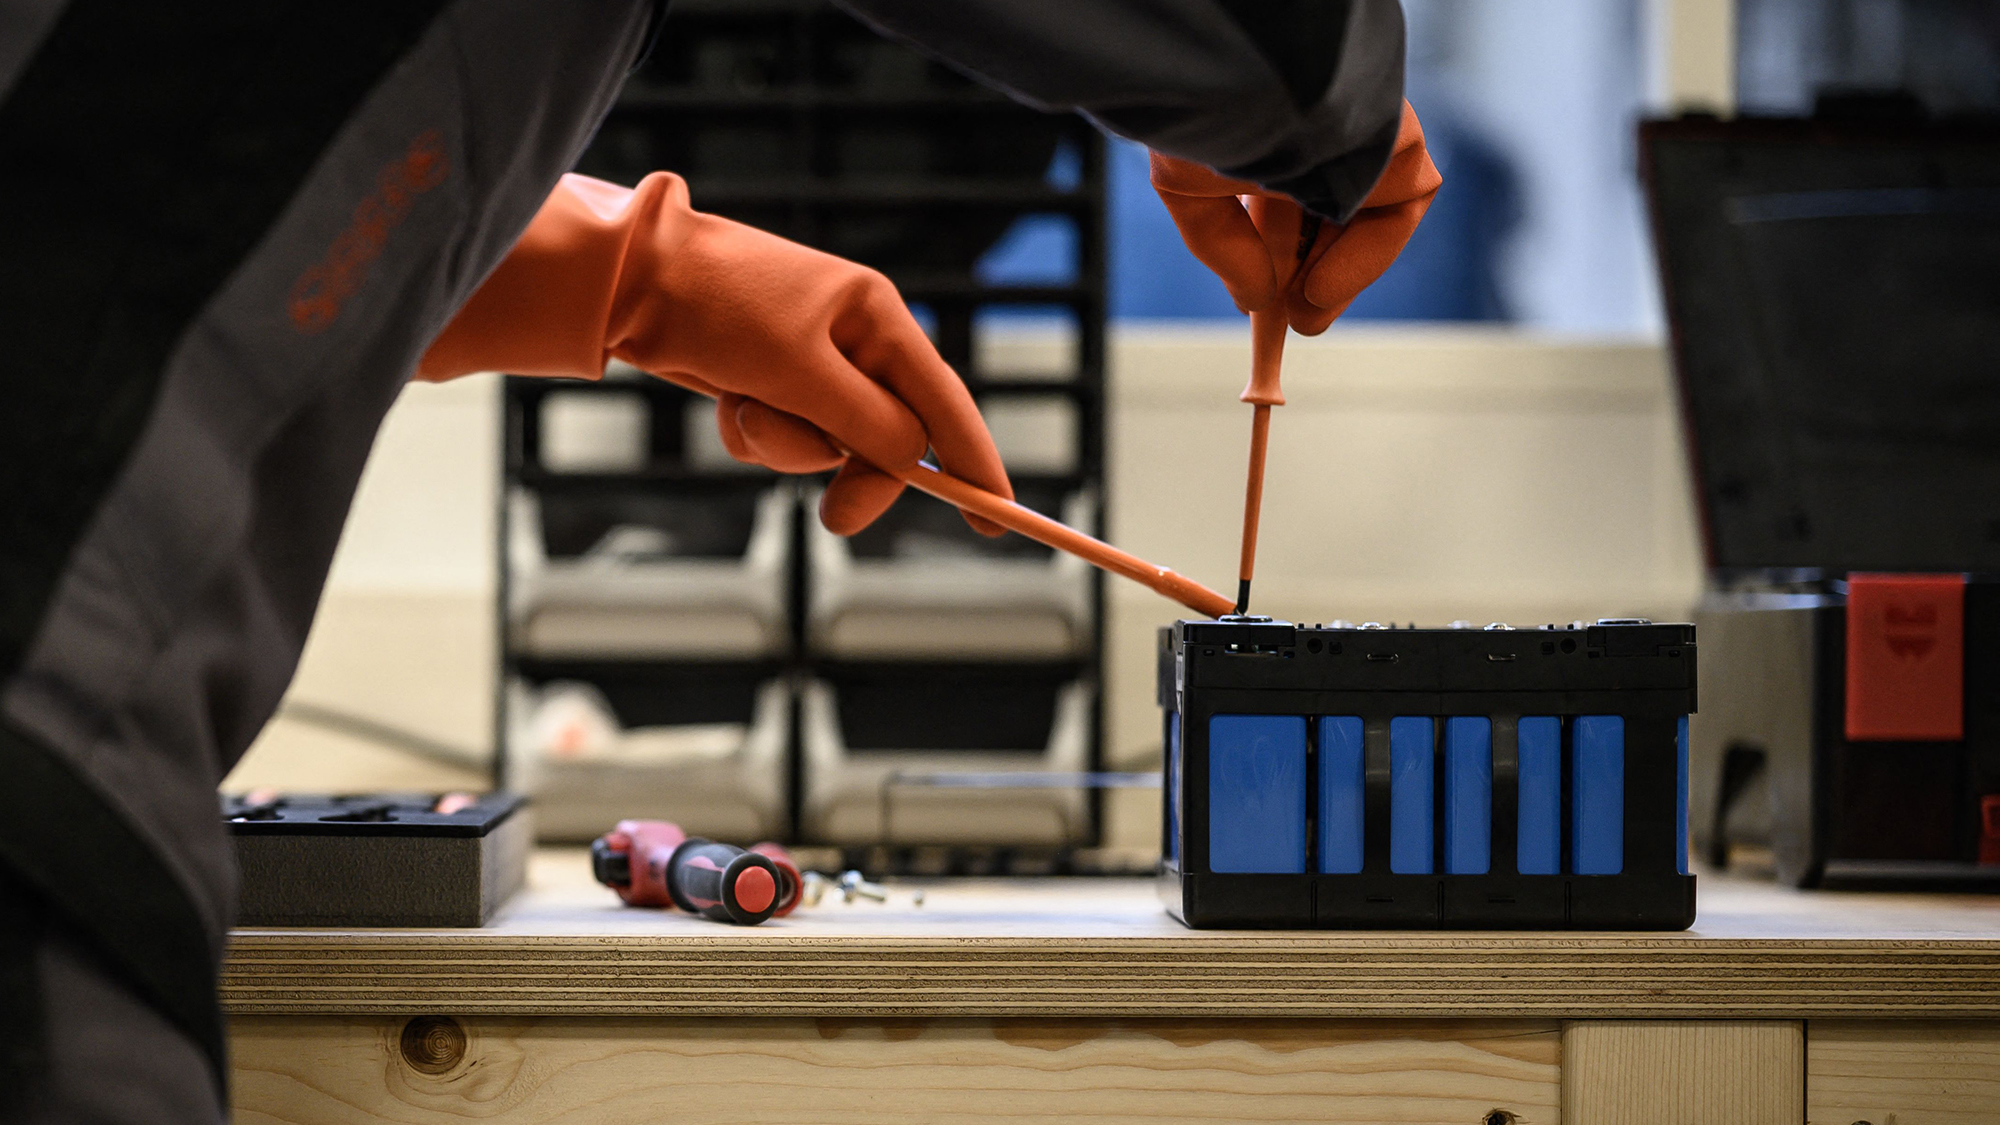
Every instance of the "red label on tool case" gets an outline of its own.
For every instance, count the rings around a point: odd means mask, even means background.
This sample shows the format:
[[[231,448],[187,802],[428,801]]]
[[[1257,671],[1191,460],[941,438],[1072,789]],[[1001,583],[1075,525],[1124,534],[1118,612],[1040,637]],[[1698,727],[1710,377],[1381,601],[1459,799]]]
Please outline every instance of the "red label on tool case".
[[[1851,574],[1846,616],[1845,737],[1857,741],[1957,741],[1963,739],[1964,575]]]

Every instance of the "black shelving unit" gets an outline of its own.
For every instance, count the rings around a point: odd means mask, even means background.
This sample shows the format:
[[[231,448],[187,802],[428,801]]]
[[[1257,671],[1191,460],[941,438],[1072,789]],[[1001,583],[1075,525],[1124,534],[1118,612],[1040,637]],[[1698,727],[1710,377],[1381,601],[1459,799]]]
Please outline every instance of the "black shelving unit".
[[[819,0],[681,0],[671,7],[654,54],[632,78],[577,170],[628,185],[654,170],[673,170],[688,179],[694,206],[875,267],[891,278],[985,410],[1023,399],[1060,399],[1074,416],[1072,450],[1059,472],[1034,468],[1015,477],[1023,503],[1060,516],[1064,497],[1086,492],[1096,498],[1090,529],[1101,533],[1104,490],[1105,246],[1104,139],[1081,118],[1030,110],[873,31]],[[732,656],[524,651],[509,624],[514,495],[532,495],[540,506],[544,535],[590,523],[577,508],[618,508],[622,497],[730,501],[785,484],[774,473],[694,456],[686,413],[702,400],[663,381],[631,377],[595,383],[510,377],[506,381],[501,533],[501,739],[508,739],[507,685],[569,679],[597,684],[625,723],[711,720],[714,707],[666,701],[677,692],[740,701],[750,679],[780,675],[796,688],[787,761],[791,840],[818,844],[802,826],[801,689],[812,681],[894,682],[899,672],[976,697],[982,676],[1000,685],[1069,676],[1091,686],[1088,768],[1101,763],[1102,580],[1090,575],[1088,635],[1060,657],[827,653],[809,633],[809,505],[798,504],[792,518],[786,639],[770,651]],[[650,415],[643,464],[576,472],[547,464],[541,414],[551,394],[640,394]],[[893,555],[900,535],[920,535],[1002,558],[1048,558],[1047,550],[1017,537],[987,544],[934,500],[912,494],[850,545],[856,559]],[[1025,314],[1049,318],[1073,331],[1072,370],[1024,372],[993,362],[981,336]],[[1033,216],[1064,230],[1075,259],[1060,275],[1008,279],[981,268],[981,260],[1016,224]],[[919,685],[910,690],[913,714],[952,703]],[[1100,811],[1091,793],[1086,837],[1069,843],[1095,844]]]

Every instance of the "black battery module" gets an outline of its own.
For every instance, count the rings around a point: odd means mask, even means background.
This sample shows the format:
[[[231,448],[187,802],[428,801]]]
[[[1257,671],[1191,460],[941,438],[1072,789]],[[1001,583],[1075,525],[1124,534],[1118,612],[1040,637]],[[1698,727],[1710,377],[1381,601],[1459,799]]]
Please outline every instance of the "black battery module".
[[[1162,894],[1170,911],[1191,926],[1466,928],[1684,929],[1694,921],[1694,880],[1687,867],[1687,716],[1696,709],[1694,627],[1625,618],[1521,630],[1503,625],[1425,629],[1347,624],[1312,627],[1252,619],[1179,622],[1161,633],[1158,674],[1166,750]]]

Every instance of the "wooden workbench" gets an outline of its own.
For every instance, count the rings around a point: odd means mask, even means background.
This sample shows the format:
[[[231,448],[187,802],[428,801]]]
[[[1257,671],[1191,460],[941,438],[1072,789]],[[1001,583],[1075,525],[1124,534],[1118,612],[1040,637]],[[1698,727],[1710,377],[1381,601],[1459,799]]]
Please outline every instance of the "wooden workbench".
[[[1150,883],[1103,879],[931,882],[921,908],[901,886],[887,905],[830,903],[753,929],[622,907],[589,881],[582,851],[538,854],[527,891],[482,930],[249,930],[236,935],[222,991],[234,1019],[237,1114],[242,1122],[453,1121],[976,1121],[1039,1116],[1125,1121],[1615,1122],[1957,1125],[2000,1122],[2000,898],[1803,893],[1716,877],[1702,880],[1698,925],[1686,934],[1187,931],[1164,914]]]

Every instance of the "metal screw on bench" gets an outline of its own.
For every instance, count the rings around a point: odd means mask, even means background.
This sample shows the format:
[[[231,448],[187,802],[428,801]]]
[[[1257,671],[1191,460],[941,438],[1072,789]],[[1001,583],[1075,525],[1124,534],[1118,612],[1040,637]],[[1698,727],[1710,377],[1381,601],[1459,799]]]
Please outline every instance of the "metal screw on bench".
[[[844,902],[851,904],[856,896],[880,903],[887,903],[888,892],[880,886],[866,881],[860,871],[851,869],[842,874],[839,883]]]

